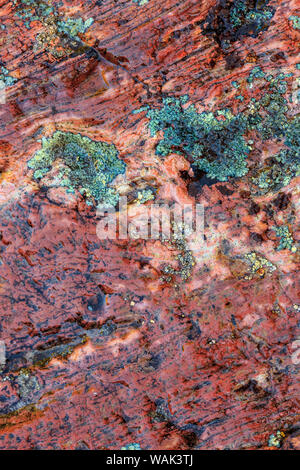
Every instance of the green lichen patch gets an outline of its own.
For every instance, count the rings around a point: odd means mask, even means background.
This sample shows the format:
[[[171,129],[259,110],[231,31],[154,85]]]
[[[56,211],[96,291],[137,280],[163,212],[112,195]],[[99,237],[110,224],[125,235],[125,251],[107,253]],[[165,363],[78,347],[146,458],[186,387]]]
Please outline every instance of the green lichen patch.
[[[41,21],[41,19],[45,18],[50,15],[53,14],[54,10],[53,2],[51,0],[47,2],[43,1],[35,0],[13,0],[13,3],[16,9],[15,14],[18,17],[22,20],[26,28],[30,30],[31,22],[36,21]]]
[[[93,18],[90,18],[85,21],[84,22],[82,18],[67,18],[63,21],[64,20],[59,20],[58,23],[58,30],[59,32],[63,32],[67,34],[72,37],[74,37],[78,35],[78,33],[82,33],[86,32],[88,28],[92,25],[93,21],[94,21]]]
[[[140,444],[138,443],[131,443],[127,444],[125,446],[121,447],[121,450],[141,450]]]
[[[282,250],[287,249],[294,253],[297,251],[297,248],[294,241],[292,234],[291,234],[288,226],[279,226],[274,228],[276,235],[276,236],[280,238],[279,243],[278,247],[277,245],[277,250]]]
[[[0,69],[0,90],[13,85],[17,80],[17,79],[11,76],[8,70],[3,66],[1,66]]]
[[[163,136],[156,148],[156,153],[161,156],[165,156],[172,152],[183,154],[190,161],[194,168],[205,172],[209,178],[225,182],[229,177],[242,177],[248,173],[247,159],[256,141],[274,141],[279,148],[278,153],[266,159],[262,165],[257,165],[251,173],[253,183],[263,192],[278,190],[289,183],[300,171],[299,161],[300,125],[299,116],[289,116],[288,100],[284,97],[288,90],[288,84],[287,80],[292,74],[266,75],[261,68],[255,67],[250,71],[247,81],[247,87],[256,89],[261,88],[259,100],[253,97],[247,105],[245,111],[235,114],[229,109],[221,109],[213,112],[206,110],[199,114],[194,105],[186,106],[187,96],[179,98],[170,97],[164,98],[161,109],[148,109],[147,116],[150,120],[149,127],[152,137],[161,132]],[[244,103],[244,96],[237,91],[236,99]],[[258,139],[246,139],[250,132],[254,133]],[[239,83],[235,82],[235,88],[239,88]]]
[[[253,182],[264,192],[276,191],[290,183],[293,178],[300,175],[300,165],[298,156],[299,152],[295,155],[292,150],[282,150],[282,151],[266,160],[264,166],[257,172],[257,176],[253,176]]]
[[[277,268],[271,262],[264,257],[255,252],[251,252],[244,255],[244,259],[245,259],[249,266],[249,272],[246,274],[245,279],[252,279],[254,275],[259,275],[260,277],[264,277],[267,272],[272,273]]]
[[[139,4],[137,5],[142,6],[148,3],[149,0],[133,0],[133,2]]]
[[[52,180],[55,174],[54,185],[66,187],[68,191],[74,192],[76,189],[88,199],[108,203],[114,205],[117,203],[118,195],[116,191],[108,186],[114,179],[117,175],[125,172],[125,164],[118,157],[118,151],[114,145],[103,142],[94,141],[87,137],[77,134],[66,132],[56,131],[50,139],[42,138],[42,148],[36,152],[32,159],[28,163],[28,167],[34,170],[33,178],[40,180],[47,175],[52,175]]]
[[[248,79],[247,77],[247,82],[251,84],[254,80],[254,79],[263,78],[265,77],[265,74],[260,67],[256,66],[258,67],[254,67],[249,74]]]
[[[292,22],[293,28],[299,30],[300,28],[300,16],[296,15],[293,15],[289,17],[289,20]]]
[[[80,17],[69,17],[62,15],[58,12],[56,2],[51,0],[47,1],[39,0],[14,0],[15,14],[23,23],[26,28],[30,29],[33,21],[38,21],[42,24],[43,28],[36,37],[36,41],[34,46],[34,50],[44,49],[51,53],[55,58],[59,58],[63,56],[73,53],[75,47],[81,49],[82,47],[78,41],[78,33],[85,33],[94,21],[92,17],[84,20]]]
[[[139,191],[138,191],[136,200],[134,201],[138,204],[143,204],[150,200],[156,199],[155,198],[154,190],[151,188],[146,188]]]
[[[82,18],[68,17],[64,18],[58,15],[55,1],[51,0],[46,1],[40,0],[12,0],[15,7],[15,15],[23,21],[26,28],[29,29],[33,21],[38,21],[42,22],[47,18],[53,16],[56,20],[58,31],[66,33],[71,36],[75,36],[79,33],[83,33],[90,27],[93,22],[93,18],[88,18],[85,22]]]
[[[78,33],[82,33],[86,31],[93,21],[92,17],[84,22],[81,18],[69,18],[63,20],[54,15],[52,15],[42,20],[43,26],[43,30],[37,35],[34,47],[34,52],[42,49],[50,53],[54,58],[59,58],[70,55],[74,53],[81,54],[86,50],[86,46],[81,41],[78,37]]]
[[[265,161],[263,166],[259,168],[253,178],[253,182],[261,189],[266,192],[271,191],[275,191],[286,185],[288,185],[292,179],[300,174],[300,121],[299,116],[287,117],[288,110],[287,101],[283,96],[287,89],[285,78],[284,74],[280,74],[276,77],[268,77],[270,84],[269,92],[265,93],[261,99],[254,104],[255,111],[252,118],[257,120],[256,129],[263,141],[274,140],[283,147],[277,154],[273,155]]]
[[[186,101],[186,96],[180,99],[174,98],[164,98],[162,109],[152,109],[148,111],[147,116],[151,120],[149,125],[152,137],[159,131],[163,131],[164,136],[155,149],[158,155],[165,156],[172,152],[185,154],[197,168],[206,172],[209,178],[226,181],[228,177],[240,177],[248,173],[246,159],[251,149],[244,137],[247,130],[247,119],[243,114],[235,115],[228,109],[222,110],[215,113],[207,112],[198,113],[192,104],[184,109],[183,105]]]
[[[271,20],[275,13],[275,9],[271,6],[269,0],[263,0],[258,2],[254,0],[219,0],[215,6],[211,8],[203,24],[203,33],[206,35],[211,35],[221,48],[225,50],[233,43],[239,40],[244,36],[248,36],[257,37],[260,32],[269,28]]]
[[[170,283],[175,281],[177,275],[184,283],[191,277],[195,264],[195,260],[192,251],[188,247],[188,245],[184,235],[184,230],[188,229],[181,223],[177,223],[173,222],[172,227],[171,239],[169,241],[169,246],[171,250],[176,249],[179,253],[175,257],[177,264],[176,268],[169,264],[162,266],[162,272],[163,274],[160,279],[163,282]],[[178,285],[174,284],[175,288]]]
[[[18,375],[16,380],[19,388],[18,392],[21,399],[22,399],[26,402],[30,402],[34,399],[35,395],[39,392],[40,388],[39,384],[35,376],[31,375],[30,374],[27,370],[21,370],[19,375]]]
[[[273,447],[281,447],[282,442],[285,436],[285,434],[281,431],[277,430],[276,434],[272,434],[269,438],[268,442],[268,446]]]

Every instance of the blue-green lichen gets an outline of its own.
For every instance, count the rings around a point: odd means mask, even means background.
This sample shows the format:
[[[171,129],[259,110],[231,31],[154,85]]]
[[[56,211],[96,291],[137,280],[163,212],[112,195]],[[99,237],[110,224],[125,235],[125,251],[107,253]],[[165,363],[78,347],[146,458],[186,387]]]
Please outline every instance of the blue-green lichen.
[[[41,21],[42,18],[45,18],[52,14],[53,14],[54,10],[53,6],[47,2],[35,0],[13,0],[13,3],[16,8],[15,15],[21,19],[28,30],[31,26],[31,22],[36,21]]]
[[[121,450],[141,450],[140,444],[138,443],[131,443],[126,445],[122,447],[121,446]]]
[[[90,18],[85,21],[84,22],[82,18],[68,18],[65,20],[59,20],[58,23],[58,30],[59,32],[63,32],[67,34],[72,37],[74,37],[78,35],[78,33],[84,33],[91,26],[93,22],[93,18]]]
[[[137,5],[142,6],[148,3],[149,0],[133,0],[133,2],[139,4]]]
[[[103,142],[94,141],[87,137],[80,134],[75,134],[68,132],[56,131],[51,138],[42,138],[42,148],[36,152],[32,159],[28,163],[28,167],[34,171],[33,177],[38,180],[43,178],[47,175],[55,173],[54,181],[56,185],[66,187],[68,191],[74,192],[76,189],[90,201],[103,202],[115,205],[118,200],[118,194],[113,188],[107,187],[117,175],[125,172],[125,163],[118,158],[118,151],[114,145]]]
[[[288,226],[282,225],[284,226],[279,226],[274,228],[276,235],[276,236],[280,238],[279,243],[278,247],[277,245],[277,250],[282,250],[287,249],[294,253],[297,251],[297,248],[294,241],[292,234],[291,234]]]
[[[276,77],[270,76],[266,78],[269,83],[269,91],[265,93],[261,99],[254,103],[254,107],[253,120],[256,119],[256,129],[260,137],[263,141],[274,140],[281,144],[282,148],[277,154],[273,155],[265,161],[265,165],[259,170],[253,180],[261,189],[275,191],[279,189],[283,186],[288,185],[292,179],[300,174],[300,121],[299,116],[287,117],[288,108],[287,101],[283,95],[287,90],[286,75],[279,73]]]
[[[159,131],[163,131],[164,136],[155,149],[158,155],[165,156],[171,152],[182,153],[189,156],[192,160],[194,166],[207,173],[209,178],[215,178],[221,181],[226,181],[228,177],[241,177],[248,172],[246,161],[250,148],[244,137],[247,126],[247,119],[241,114],[235,115],[228,109],[220,110],[215,113],[205,111],[199,114],[193,104],[185,108],[183,106],[187,100],[186,96],[179,98],[164,98],[162,109],[149,109],[147,116],[150,120],[150,130],[152,137]]]
[[[299,149],[296,154],[290,148],[279,152],[266,161],[265,165],[258,171],[258,176],[253,177],[253,181],[260,189],[268,191],[275,191],[289,184],[293,178],[300,175]]]
[[[233,28],[243,28],[247,31],[246,27],[248,26],[250,31],[252,30],[259,31],[263,29],[274,14],[274,10],[268,6],[269,1],[264,1],[260,2],[261,6],[256,5],[251,8],[251,2],[243,0],[233,1],[230,10],[230,22]],[[238,33],[242,34],[243,30]]]
[[[219,46],[224,50],[228,49],[233,43],[239,40],[244,36],[248,36],[257,37],[260,32],[267,29],[270,26],[271,20],[275,13],[275,9],[269,5],[269,0],[263,0],[256,2],[249,0],[219,0],[210,10],[203,23],[203,34],[212,36]]]
[[[247,135],[254,131],[258,139],[262,141],[268,141],[275,140],[279,147],[278,153],[267,159],[263,165],[252,172],[252,181],[263,191],[272,191],[288,184],[300,171],[300,156],[299,152],[300,134],[300,122],[298,116],[288,117],[288,102],[284,95],[288,89],[287,80],[292,74],[266,75],[260,67],[254,67],[248,77],[248,86],[252,88],[255,81],[259,79],[259,85],[264,87],[265,91],[259,100],[252,97],[244,112],[234,114],[228,109],[198,113],[194,105],[187,106],[188,96],[178,98],[170,97],[164,98],[161,109],[148,109],[147,116],[150,120],[149,127],[152,137],[161,132],[163,136],[156,148],[156,153],[161,156],[165,156],[172,152],[184,154],[194,167],[205,172],[209,178],[225,181],[230,177],[242,177],[248,173],[247,158],[252,149],[253,140],[247,140]],[[235,97],[243,102],[245,97],[240,94]],[[233,87],[238,88],[239,84],[235,82]]]
[[[17,79],[11,76],[10,75],[9,71],[3,66],[1,66],[0,69],[0,90],[13,85],[17,80]]]
[[[285,436],[285,434],[281,431],[278,430],[275,434],[270,435],[268,442],[268,446],[271,447],[281,447],[282,442]]]
[[[255,78],[262,78],[266,75],[265,74],[260,67],[257,66],[253,68],[249,74],[249,75],[246,82],[251,83],[253,82]]]
[[[15,15],[19,17],[23,21],[26,28],[29,29],[33,21],[39,21],[43,22],[49,19],[53,19],[52,24],[55,22],[57,31],[59,33],[64,33],[71,37],[76,37],[80,33],[84,33],[93,23],[93,18],[89,18],[85,21],[81,18],[68,17],[64,18],[59,15],[53,4],[42,0],[14,0],[13,2],[16,8]]]
[[[300,16],[296,15],[293,15],[289,17],[289,19],[292,23],[294,29],[300,29]]]

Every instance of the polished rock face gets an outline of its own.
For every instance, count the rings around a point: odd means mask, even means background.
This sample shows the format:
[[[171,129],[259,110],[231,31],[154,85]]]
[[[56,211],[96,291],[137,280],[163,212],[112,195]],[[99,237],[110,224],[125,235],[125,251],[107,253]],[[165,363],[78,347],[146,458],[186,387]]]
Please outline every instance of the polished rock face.
[[[79,1],[14,0],[0,3],[0,449],[296,449],[300,447],[298,394],[300,351],[299,322],[299,144],[299,18],[294,1],[177,0]],[[123,214],[120,198],[127,198],[130,222],[149,211],[167,213],[171,205],[198,204],[205,214],[200,239],[172,222],[169,237],[120,236],[120,226],[114,236],[102,238],[100,228],[107,206],[119,222]]]

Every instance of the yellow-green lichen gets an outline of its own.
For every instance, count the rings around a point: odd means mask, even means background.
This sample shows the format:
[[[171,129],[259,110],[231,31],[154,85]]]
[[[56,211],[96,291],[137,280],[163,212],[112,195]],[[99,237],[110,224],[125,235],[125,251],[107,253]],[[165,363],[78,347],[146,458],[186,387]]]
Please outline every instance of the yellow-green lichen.
[[[272,272],[277,269],[276,268],[270,261],[256,253],[257,252],[251,252],[244,255],[244,259],[248,262],[250,270],[249,274],[244,278],[248,279],[252,279],[253,275],[258,275],[262,278],[266,273],[267,272]]]
[[[185,226],[184,223],[176,223],[174,220],[171,225],[172,229],[170,240],[166,241],[169,243],[170,249],[178,251],[178,254],[174,257],[177,263],[177,267],[176,268],[168,264],[163,266],[161,270],[163,274],[160,279],[163,282],[169,283],[175,280],[175,277],[178,276],[185,282],[190,278],[195,265],[195,261],[192,250],[189,249],[187,242],[185,238],[185,231],[189,231],[189,227]]]
[[[139,204],[143,204],[148,201],[151,200],[155,199],[155,195],[153,194],[153,190],[149,189],[143,189],[139,191],[138,190],[136,202]]]
[[[32,159],[28,163],[28,167],[34,171],[33,175],[35,179],[44,181],[45,175],[48,179],[48,184],[54,186],[64,186],[69,191],[74,192],[76,189],[88,199],[115,205],[118,199],[118,193],[113,189],[108,186],[118,174],[125,172],[125,164],[118,157],[118,151],[114,145],[103,142],[94,141],[80,134],[75,134],[68,132],[56,131],[51,138],[42,138],[42,148],[36,152]],[[49,177],[51,181],[49,184]]]

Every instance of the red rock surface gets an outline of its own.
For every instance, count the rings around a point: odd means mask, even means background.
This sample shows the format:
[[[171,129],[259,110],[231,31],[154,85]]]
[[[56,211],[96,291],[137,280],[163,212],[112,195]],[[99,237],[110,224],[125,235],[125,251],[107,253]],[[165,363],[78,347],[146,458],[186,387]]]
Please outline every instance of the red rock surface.
[[[270,437],[281,431],[281,449],[299,448],[299,363],[296,359],[299,317],[299,294],[297,281],[298,251],[276,250],[278,241],[272,230],[276,224],[288,224],[297,242],[299,177],[275,193],[259,194],[254,191],[249,176],[198,188],[186,159],[174,153],[163,159],[154,154],[159,137],[150,137],[146,113],[133,114],[140,106],[160,107],[162,94],[185,95],[202,110],[229,107],[236,113],[242,105],[233,96],[232,80],[245,81],[254,65],[266,71],[296,72],[299,32],[291,26],[290,16],[296,15],[296,1],[271,1],[276,11],[268,28],[255,37],[241,37],[232,46],[240,58],[232,67],[227,55],[211,36],[204,35],[200,25],[216,2],[190,0],[150,1],[142,6],[130,1],[64,1],[57,7],[60,15],[95,20],[85,33],[77,33],[84,45],[100,52],[101,60],[80,51],[72,56],[59,36],[39,49],[34,46],[45,24],[34,20],[27,29],[17,14],[20,2],[1,2],[0,59],[16,82],[6,88],[6,102],[0,105],[0,146],[1,182],[0,191],[1,235],[0,300],[1,304],[0,339],[5,346],[5,360],[0,377],[0,449],[118,449],[132,442],[144,449],[273,449]],[[88,206],[80,193],[69,194],[62,188],[48,188],[37,183],[26,165],[41,145],[39,139],[51,136],[55,130],[70,132],[114,144],[126,166],[126,179],[117,179],[118,190],[134,201],[138,190],[150,186],[156,189],[156,200],[185,203],[199,202],[205,206],[205,245],[198,250],[188,280],[175,275],[170,283],[161,279],[163,262],[177,263],[173,249],[159,240],[99,240],[95,231],[98,220],[94,206]],[[273,269],[261,264],[251,270],[245,255],[253,252],[273,265]],[[267,143],[256,142],[256,149],[266,156],[271,150]],[[252,167],[260,157],[255,152],[249,157]],[[293,78],[288,78],[288,87],[293,88]]]

